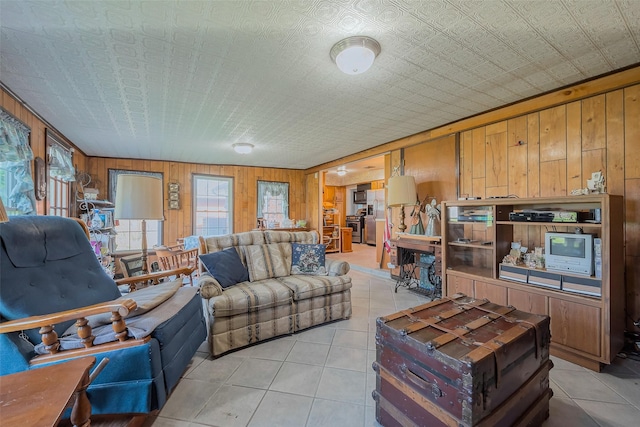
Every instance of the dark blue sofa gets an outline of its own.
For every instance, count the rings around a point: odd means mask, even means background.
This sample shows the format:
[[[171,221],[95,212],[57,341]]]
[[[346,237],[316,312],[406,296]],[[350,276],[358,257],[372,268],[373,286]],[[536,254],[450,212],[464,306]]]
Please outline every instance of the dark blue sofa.
[[[28,339],[20,337],[20,331],[10,332],[12,321],[46,314],[59,334],[74,324],[75,320],[59,321],[65,317],[54,317],[57,312],[76,310],[80,319],[90,313],[81,308],[112,301],[121,296],[116,283],[103,271],[81,226],[72,219],[50,216],[10,217],[10,222],[0,223],[0,323],[0,376],[61,362],[70,358],[92,355],[96,357],[98,364],[105,356],[110,360],[88,389],[93,414],[147,413],[161,408],[176,385],[198,348],[206,338],[206,326],[200,297],[192,287],[179,288],[177,292],[190,292],[194,295],[181,294],[187,302],[143,339],[129,338],[121,342],[117,341],[74,350],[61,350],[54,354],[36,355],[33,346],[41,342],[39,327],[43,324],[41,319],[34,329],[24,331]],[[115,311],[126,314],[129,300]],[[108,313],[114,309],[104,309]]]

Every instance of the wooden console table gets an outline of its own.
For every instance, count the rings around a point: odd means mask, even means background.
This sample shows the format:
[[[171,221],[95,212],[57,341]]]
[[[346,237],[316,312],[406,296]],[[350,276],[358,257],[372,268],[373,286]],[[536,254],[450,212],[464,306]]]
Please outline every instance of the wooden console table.
[[[57,426],[66,408],[74,401],[71,417],[71,422],[76,426],[90,426],[91,407],[86,394],[86,389],[90,382],[89,371],[96,361],[95,357],[84,357],[66,362],[0,377],[0,418],[2,425],[13,426]]]
[[[404,233],[398,233],[395,243],[397,250],[397,264],[400,270],[399,277],[396,283],[394,291],[397,292],[397,289],[402,286],[419,293],[427,295],[433,299],[441,296],[442,254],[442,249],[439,236],[428,236]],[[418,268],[428,269],[429,279],[434,286],[433,291],[427,291],[420,287],[418,283],[419,277],[416,270]],[[433,263],[427,264],[420,262],[420,254],[425,254],[434,255],[435,259]]]

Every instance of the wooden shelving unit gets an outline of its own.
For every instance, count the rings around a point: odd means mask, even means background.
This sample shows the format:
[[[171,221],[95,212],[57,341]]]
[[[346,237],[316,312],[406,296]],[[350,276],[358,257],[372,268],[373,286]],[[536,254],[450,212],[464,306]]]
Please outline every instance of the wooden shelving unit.
[[[326,246],[325,253],[340,252],[340,225],[329,225],[327,226],[323,226],[322,231],[323,242]]]
[[[523,311],[549,315],[551,319],[551,354],[597,371],[612,361],[623,345],[625,296],[624,290],[623,196],[600,194],[594,195],[528,199],[501,199],[443,202],[443,216],[442,229],[443,241],[444,295],[451,295],[460,292],[476,298],[486,298],[497,304],[514,306]],[[582,294],[561,286],[557,289],[532,284],[528,280],[529,271],[524,267],[525,282],[500,278],[500,264],[511,248],[511,242],[518,242],[531,249],[544,246],[544,236],[547,231],[573,232],[577,226],[602,240],[602,278],[579,276],[600,286],[601,296]],[[601,209],[601,223],[517,222],[509,220],[509,212],[524,209],[539,210],[558,209],[581,212],[592,209]],[[560,283],[572,281],[575,275],[556,272]]]

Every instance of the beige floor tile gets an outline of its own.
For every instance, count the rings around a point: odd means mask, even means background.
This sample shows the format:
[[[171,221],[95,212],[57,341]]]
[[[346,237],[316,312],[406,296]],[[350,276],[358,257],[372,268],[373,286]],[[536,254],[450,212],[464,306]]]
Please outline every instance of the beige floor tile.
[[[550,356],[550,358],[553,362],[554,366],[551,372],[553,374],[554,371],[563,370],[579,371],[582,372],[587,371],[586,368],[564,360],[554,356]]]
[[[228,385],[223,385],[212,397],[194,419],[197,422],[219,426],[237,427],[246,426],[254,412],[257,408],[267,391],[251,388]]]
[[[369,307],[367,306],[353,306],[352,304],[352,319],[355,318],[367,318],[369,315]]]
[[[344,347],[338,347],[334,345],[330,348],[325,366],[333,368],[345,369],[362,372],[366,372],[367,354],[369,350]]]
[[[631,405],[591,401],[581,400],[575,400],[576,404],[582,408],[588,414],[602,427],[627,427],[640,424],[640,410]]]
[[[269,360],[246,358],[234,373],[226,382],[226,384],[257,388],[262,389],[267,389],[275,377],[283,362]]]
[[[376,388],[376,374],[372,372],[366,374],[366,378],[365,399],[365,406],[375,406],[375,401],[373,400],[372,393]]]
[[[359,331],[368,331],[369,327],[369,322],[368,318],[353,318],[334,323],[336,329],[345,329]]]
[[[250,347],[249,356],[254,358],[258,358],[271,360],[284,361],[293,347],[295,340],[289,339],[281,339],[287,337],[280,337]]]
[[[335,334],[335,328],[327,327],[327,325],[320,326],[308,329],[295,334],[293,336],[297,341],[310,342],[330,345],[332,341]]]
[[[629,403],[640,409],[640,374],[620,374],[616,373],[612,374],[606,373],[591,373],[594,377],[609,387],[625,399]]]
[[[324,366],[331,345],[325,344],[313,343],[311,342],[297,341],[285,361],[291,362],[315,365]]]
[[[270,390],[299,395],[314,397],[324,368],[320,366],[312,366],[305,364],[293,363],[285,361],[269,388]]]
[[[368,344],[367,349],[370,350],[375,350],[377,345],[376,340],[376,333],[374,332],[369,332],[368,335]]]
[[[234,356],[233,353],[211,360],[212,359],[205,360],[199,364],[197,368],[184,375],[184,377],[203,381],[218,382],[222,383],[228,380],[229,378],[243,362],[244,358]]]
[[[352,305],[352,309],[356,308],[357,307],[362,307],[368,309],[369,307],[369,297],[359,297],[355,296],[355,294],[352,290],[352,295],[351,299]]]
[[[189,427],[193,425],[190,422],[161,417],[157,416],[154,420],[153,418],[152,424],[144,424],[145,427],[148,425],[153,425],[153,427]]]
[[[550,378],[550,383],[549,385],[553,392],[553,398],[569,398],[569,396],[563,391],[561,387],[552,380]]]
[[[215,392],[220,388],[222,384],[183,378],[178,384],[165,405],[159,413],[160,417],[182,420],[193,420]]]
[[[383,427],[376,421],[375,412],[376,414],[375,406],[367,406],[365,409],[365,427]]]
[[[190,363],[185,372],[185,376],[187,375],[199,366],[203,361],[208,359],[208,354],[207,354],[200,352],[196,352],[196,353]]]
[[[332,345],[336,346],[357,348],[366,349],[368,340],[368,332],[359,331],[343,330],[336,330]]]
[[[352,278],[352,305],[355,309],[353,319],[334,322],[249,347],[216,359],[209,358],[206,342],[201,347],[163,410],[145,426],[163,427],[170,426],[180,427],[252,425],[287,426],[333,426],[342,424],[336,417],[356,420],[343,425],[381,426],[375,421],[375,403],[370,394],[375,388],[375,374],[370,366],[375,357],[375,318],[425,303],[427,299],[402,288],[396,293],[392,292],[395,281],[353,270],[350,274]],[[552,356],[555,365],[550,374],[550,386],[555,392],[550,404],[550,418],[543,425],[547,427],[599,426],[637,425],[640,407],[640,362],[618,358],[601,373],[596,373],[574,364]],[[362,423],[357,421],[361,409],[364,415]]]
[[[355,405],[350,403],[319,399],[314,399],[306,427],[319,427],[340,426],[359,427],[364,425],[365,419],[365,407],[360,405]]]
[[[560,386],[565,393],[572,399],[580,399],[616,403],[627,403],[620,395],[594,377],[591,372],[583,371],[557,370],[555,368],[550,371],[550,376],[553,381]]]
[[[316,398],[341,401],[364,405],[364,394],[366,379],[366,373],[325,367],[316,394]]]
[[[273,391],[268,391],[253,416],[248,426],[251,427],[297,427],[304,426],[309,414],[313,400],[312,398],[308,397],[282,393]]]
[[[571,399],[561,399],[553,397],[550,401],[550,413],[549,417],[542,425],[542,427],[567,427],[571,426],[590,427],[598,427],[598,425],[590,416]]]

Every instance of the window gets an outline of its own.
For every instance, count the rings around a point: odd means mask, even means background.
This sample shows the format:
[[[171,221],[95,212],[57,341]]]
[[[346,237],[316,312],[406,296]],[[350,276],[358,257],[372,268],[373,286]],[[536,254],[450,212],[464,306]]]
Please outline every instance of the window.
[[[232,220],[233,216],[233,179],[231,178],[202,175],[194,175],[193,180],[193,189],[194,235],[208,236],[229,234],[233,232]]]
[[[47,129],[46,132],[46,138],[49,169],[48,180],[48,195],[49,215],[53,215],[67,217],[71,216],[72,195],[71,184],[75,179],[75,170],[72,163],[72,156],[73,150],[60,141],[58,137]]]
[[[115,228],[116,234],[116,251],[135,250],[142,250],[142,233],[141,220],[117,220]],[[147,247],[151,248],[156,245],[162,245],[161,221],[155,220],[146,220]]]
[[[115,221],[116,243],[115,251],[142,250],[142,220],[120,220]],[[159,172],[150,172],[112,169],[108,169],[109,181],[109,200],[114,203],[116,199],[117,177],[121,174],[140,174],[163,178],[163,174]],[[157,245],[162,245],[162,222],[158,220],[146,220],[147,247],[150,248]]]
[[[264,219],[269,224],[282,226],[283,221],[289,218],[289,183],[278,182],[258,181],[258,217]]]

